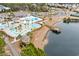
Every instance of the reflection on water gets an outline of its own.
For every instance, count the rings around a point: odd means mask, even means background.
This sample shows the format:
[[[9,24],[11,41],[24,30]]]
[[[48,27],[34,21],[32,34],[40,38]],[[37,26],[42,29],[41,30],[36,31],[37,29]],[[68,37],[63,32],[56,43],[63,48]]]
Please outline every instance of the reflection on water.
[[[54,32],[49,31],[48,36],[48,43],[45,47],[45,53],[46,51],[47,55],[52,56],[75,56],[79,55],[79,23],[72,23],[66,24],[68,23],[61,23],[63,22],[57,24],[61,29],[61,31],[62,33],[58,35],[53,33]]]

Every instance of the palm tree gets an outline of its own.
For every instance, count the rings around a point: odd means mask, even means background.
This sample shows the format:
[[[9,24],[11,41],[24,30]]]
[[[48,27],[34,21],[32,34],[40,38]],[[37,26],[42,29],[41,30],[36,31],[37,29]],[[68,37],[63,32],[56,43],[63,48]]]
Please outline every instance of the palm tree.
[[[10,12],[9,16],[8,14],[9,18],[11,18],[15,17],[15,16],[13,12]]]

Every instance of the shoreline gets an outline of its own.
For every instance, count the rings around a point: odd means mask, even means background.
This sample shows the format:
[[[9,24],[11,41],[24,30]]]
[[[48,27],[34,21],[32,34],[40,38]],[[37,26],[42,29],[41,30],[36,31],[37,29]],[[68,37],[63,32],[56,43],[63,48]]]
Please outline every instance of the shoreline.
[[[30,41],[34,44],[36,48],[44,49],[45,45],[49,44],[48,43],[48,40],[47,33],[49,30],[49,28],[45,26],[42,26],[42,27],[34,31],[33,30],[32,41]],[[51,26],[56,26],[56,23],[61,22],[64,17],[59,17],[55,16],[57,17],[53,16],[51,21],[50,19],[49,21],[49,18],[45,18],[47,19],[42,21],[44,22]]]

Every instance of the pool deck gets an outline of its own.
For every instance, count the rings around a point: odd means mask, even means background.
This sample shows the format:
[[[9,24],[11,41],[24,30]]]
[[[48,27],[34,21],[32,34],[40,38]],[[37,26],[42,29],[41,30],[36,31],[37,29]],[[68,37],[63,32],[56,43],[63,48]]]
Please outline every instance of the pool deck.
[[[31,20],[31,22],[38,22],[38,21],[42,20],[41,18],[35,17],[34,16],[26,16],[27,17],[19,18],[19,20],[16,19],[16,21],[18,21],[19,23],[10,24],[9,27],[7,27],[7,29],[4,28],[3,31],[8,35],[12,37],[17,37],[19,34],[22,35],[24,33],[25,34],[25,31],[27,33],[27,32],[30,32],[32,28],[32,26],[31,25],[29,25],[29,27],[28,28],[30,27],[30,29],[27,29],[25,26],[25,25],[22,24],[26,24],[23,22],[26,21],[25,19],[28,19]],[[21,31],[19,29],[17,30],[16,28],[15,31],[12,29],[12,25],[14,28],[15,26],[18,27],[19,26],[22,25],[22,30]],[[40,27],[41,25],[37,26],[37,28]],[[34,23],[34,25],[36,27],[35,25],[38,25]],[[10,23],[9,21],[8,23]],[[12,30],[10,30],[11,28]],[[29,24],[30,24],[30,21]],[[32,19],[34,19],[32,20]],[[35,20],[35,19],[37,19]],[[13,22],[13,21],[12,21]],[[22,21],[22,22],[21,22]],[[26,22],[27,23],[27,22]],[[32,23],[31,24],[32,24]],[[7,24],[6,25],[7,25]],[[2,25],[1,25],[2,26]],[[28,26],[28,25],[27,25]],[[2,29],[2,28],[1,28]]]

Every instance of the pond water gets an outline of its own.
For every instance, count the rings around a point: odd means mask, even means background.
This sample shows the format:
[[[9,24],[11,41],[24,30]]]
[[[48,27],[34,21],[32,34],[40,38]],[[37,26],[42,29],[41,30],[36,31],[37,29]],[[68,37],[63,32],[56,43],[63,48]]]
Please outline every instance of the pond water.
[[[48,56],[79,56],[79,23],[70,23],[68,24],[66,23],[61,22],[57,24],[60,28],[61,32],[60,34],[56,34],[50,31],[49,30],[48,37],[48,43],[45,47],[45,52],[46,52]]]

